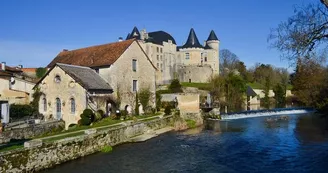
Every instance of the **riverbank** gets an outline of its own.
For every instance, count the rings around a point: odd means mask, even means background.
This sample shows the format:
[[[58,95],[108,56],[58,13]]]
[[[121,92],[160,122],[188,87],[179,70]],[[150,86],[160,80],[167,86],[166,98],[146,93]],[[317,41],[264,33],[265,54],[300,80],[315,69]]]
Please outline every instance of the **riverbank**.
[[[111,128],[103,129],[86,130],[84,135],[73,137],[69,137],[49,143],[43,143],[39,141],[32,143],[31,148],[23,148],[11,151],[0,153],[0,172],[32,172],[48,168],[58,164],[98,152],[103,148],[107,146],[113,146],[128,142],[136,142],[149,139],[157,136],[162,133],[172,130],[171,126],[173,125],[173,116],[167,116],[162,118],[147,121],[137,122],[129,122],[122,126],[115,126]],[[136,137],[140,136],[139,139]]]

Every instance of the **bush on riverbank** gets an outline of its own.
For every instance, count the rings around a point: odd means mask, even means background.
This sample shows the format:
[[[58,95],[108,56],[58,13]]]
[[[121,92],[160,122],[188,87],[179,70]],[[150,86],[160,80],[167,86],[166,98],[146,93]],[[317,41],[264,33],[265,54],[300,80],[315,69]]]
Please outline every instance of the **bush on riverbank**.
[[[196,126],[196,121],[188,119],[186,120],[185,120],[187,124],[188,128],[195,128]]]
[[[105,153],[109,153],[112,152],[113,149],[112,146],[108,145],[106,146],[104,146],[101,150],[101,152]]]

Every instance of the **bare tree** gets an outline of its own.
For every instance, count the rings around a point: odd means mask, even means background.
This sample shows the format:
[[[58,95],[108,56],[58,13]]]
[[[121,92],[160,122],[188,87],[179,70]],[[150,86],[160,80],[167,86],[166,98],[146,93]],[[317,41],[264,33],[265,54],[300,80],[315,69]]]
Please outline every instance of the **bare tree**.
[[[229,73],[229,71],[231,71],[237,68],[239,60],[238,56],[227,49],[224,49],[220,51],[220,74],[224,75]]]
[[[282,57],[292,62],[296,62],[299,57],[312,57],[311,55],[315,54],[318,49],[316,48],[322,48],[322,46],[327,46],[328,32],[328,0],[321,0],[321,3],[314,4],[310,4],[304,7],[296,7],[294,11],[294,15],[284,22],[280,23],[276,29],[272,29],[268,41],[270,41],[272,47],[276,48],[283,53]]]

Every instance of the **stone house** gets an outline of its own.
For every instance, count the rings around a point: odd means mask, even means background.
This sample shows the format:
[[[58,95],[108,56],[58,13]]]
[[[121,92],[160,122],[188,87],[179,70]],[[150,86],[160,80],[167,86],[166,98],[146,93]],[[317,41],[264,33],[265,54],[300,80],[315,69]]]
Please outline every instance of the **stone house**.
[[[212,30],[208,38],[202,46],[199,41],[193,28],[191,28],[188,38],[185,44],[181,46],[177,46],[175,39],[168,33],[164,31],[156,31],[147,33],[145,29],[141,30],[141,33],[135,26],[132,31],[128,35],[126,39],[136,39],[140,44],[146,53],[158,70],[156,74],[156,81],[157,85],[168,84],[173,79],[177,77],[183,82],[207,82],[212,75],[219,74],[219,45],[220,43],[214,31]]]
[[[39,112],[44,115],[45,120],[54,119],[61,119],[65,121],[65,126],[67,127],[71,124],[77,124],[81,113],[87,108],[96,111],[100,109],[105,110],[107,105],[112,102],[111,97],[113,90],[107,82],[96,73],[96,71],[88,67],[79,66],[56,63],[36,85],[42,94],[39,101]]]
[[[131,113],[135,106],[135,101],[136,93],[142,89],[148,89],[152,94],[150,101],[150,106],[155,107],[155,102],[156,80],[155,81],[156,68],[144,51],[138,41],[134,39],[129,39],[129,40],[106,44],[73,50],[70,51],[64,50],[58,54],[48,66],[50,69],[57,64],[55,63],[61,63],[73,65],[90,67],[113,88],[113,92],[112,96],[114,101],[109,107],[114,107],[127,110]]]

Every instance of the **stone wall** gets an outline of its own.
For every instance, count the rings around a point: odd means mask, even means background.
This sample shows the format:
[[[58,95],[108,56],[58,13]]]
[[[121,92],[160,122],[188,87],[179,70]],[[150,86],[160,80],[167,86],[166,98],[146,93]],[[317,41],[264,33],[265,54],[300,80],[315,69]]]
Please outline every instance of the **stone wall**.
[[[62,121],[54,121],[52,122],[45,122],[47,123],[29,125],[28,127],[22,128],[13,129],[5,131],[1,133],[0,134],[0,144],[9,142],[12,139],[16,139],[16,140],[33,138],[33,137],[41,135],[52,131],[52,130],[60,128],[60,129],[64,129],[64,122]]]
[[[197,65],[187,65],[183,66],[179,66],[178,70],[178,74],[180,82],[184,82],[199,83],[205,83],[209,82],[210,79],[213,74],[214,74],[213,71],[212,67],[209,65],[201,65],[203,66]]]
[[[168,116],[161,119],[158,119],[145,122],[137,122],[121,127],[114,127],[110,129],[102,130],[92,134],[69,138],[57,141],[53,143],[45,143],[41,146],[28,149],[27,148],[6,152],[0,153],[0,172],[32,172],[51,167],[58,164],[94,153],[99,151],[105,146],[109,145],[113,146],[121,143],[128,142],[130,137],[141,135],[148,132],[150,130],[154,130],[166,127],[172,124],[173,119],[172,116]]]

